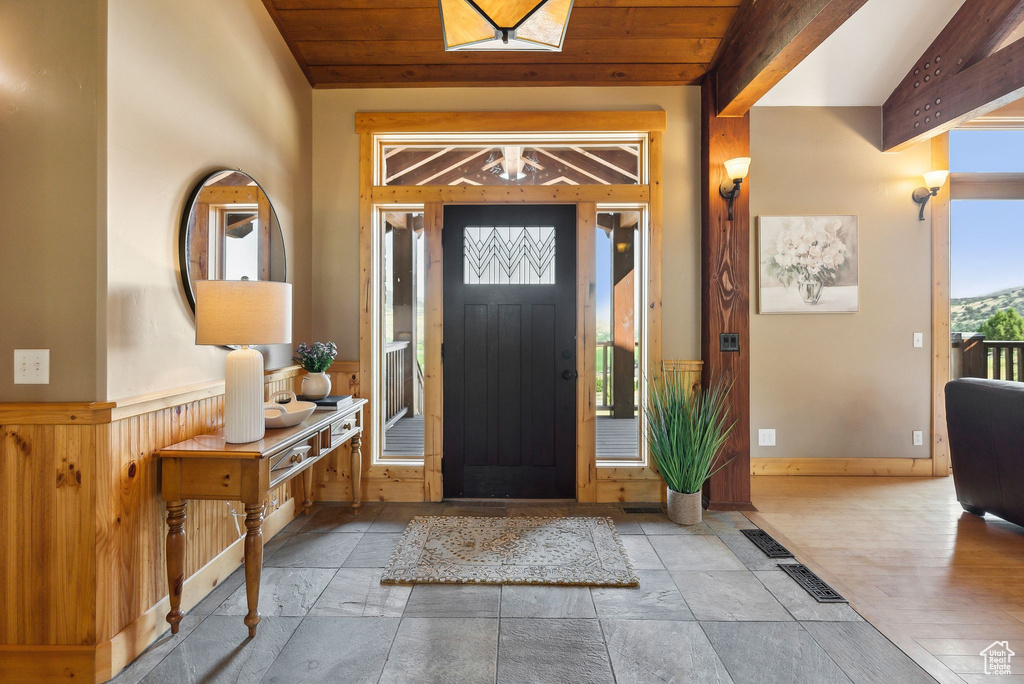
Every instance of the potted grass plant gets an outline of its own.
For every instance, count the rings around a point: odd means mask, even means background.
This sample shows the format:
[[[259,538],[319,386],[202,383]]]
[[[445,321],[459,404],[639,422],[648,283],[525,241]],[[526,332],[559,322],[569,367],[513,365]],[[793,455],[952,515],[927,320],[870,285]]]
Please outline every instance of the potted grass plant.
[[[675,523],[685,525],[696,525],[702,521],[702,485],[730,461],[720,462],[720,452],[736,421],[729,422],[728,394],[730,387],[714,382],[702,390],[693,388],[682,373],[666,373],[650,382],[647,418],[649,450],[667,487],[668,517]]]

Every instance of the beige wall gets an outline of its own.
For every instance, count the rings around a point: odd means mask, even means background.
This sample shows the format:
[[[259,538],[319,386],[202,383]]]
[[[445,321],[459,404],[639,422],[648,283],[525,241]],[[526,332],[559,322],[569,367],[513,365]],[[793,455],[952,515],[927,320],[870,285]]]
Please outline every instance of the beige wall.
[[[358,359],[358,135],[354,133],[354,114],[361,111],[603,110],[664,109],[668,117],[665,145],[664,251],[672,257],[664,261],[664,355],[669,358],[699,359],[699,238],[700,234],[699,173],[699,89],[690,87],[624,88],[501,88],[324,90],[313,92],[314,129],[313,192],[313,310],[317,313],[313,325],[314,338],[338,342],[340,359]]]
[[[311,194],[312,91],[260,0],[113,0],[109,8],[108,137],[108,185],[107,398],[120,398],[223,377],[225,349],[194,346],[194,322],[180,285],[177,251],[179,222],[186,197],[196,182],[213,169],[236,168],[251,174],[268,193],[284,228],[289,280],[294,284],[295,340],[308,336],[311,316],[310,238]],[[290,345],[270,349],[267,367],[289,364]]]
[[[912,446],[912,430],[930,431],[930,222],[918,222],[917,207],[909,197],[930,165],[930,144],[920,144],[900,153],[879,153],[880,108],[862,108],[754,108],[751,117],[751,223],[760,215],[853,214],[859,215],[860,273],[860,312],[855,314],[757,315],[756,288],[751,298],[751,440],[753,457],[929,457],[928,446]],[[776,428],[777,447],[757,447],[757,428]],[[757,283],[756,231],[752,231],[752,287]],[[925,333],[924,347],[912,347],[914,332]]]
[[[103,3],[33,0],[32,2],[0,2],[0,205],[3,209],[0,242],[0,401],[94,400],[102,395],[102,353],[97,353],[103,328],[97,325],[99,277],[97,241],[101,223],[102,165],[97,156],[102,118]],[[13,385],[13,350],[17,348],[50,348],[50,385]]]

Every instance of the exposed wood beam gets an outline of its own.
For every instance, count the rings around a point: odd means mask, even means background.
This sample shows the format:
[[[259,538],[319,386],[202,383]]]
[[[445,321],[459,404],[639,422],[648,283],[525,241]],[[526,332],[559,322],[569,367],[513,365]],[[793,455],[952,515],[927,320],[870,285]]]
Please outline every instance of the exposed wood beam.
[[[596,181],[601,184],[607,185],[611,184],[609,181],[585,170],[548,151],[543,148],[537,148],[538,152],[550,158],[566,167],[584,175]]]
[[[749,0],[737,13],[734,24],[720,48],[711,75],[716,89],[717,115],[725,117],[744,116],[755,103],[862,6],[867,0]]]
[[[709,63],[720,45],[721,38],[618,38],[580,40],[566,44],[560,52],[525,51],[501,53],[501,64],[644,63]],[[445,51],[440,33],[430,39],[412,40],[324,40],[300,41],[297,45],[309,67],[353,64],[412,65],[446,64],[453,65],[495,64],[496,60],[494,52]]]
[[[360,133],[451,133],[456,119],[459,133],[485,132],[490,134],[496,130],[510,133],[543,131],[548,132],[570,131],[575,132],[664,131],[667,124],[667,113],[662,110],[640,110],[636,111],[588,111],[567,113],[559,111],[545,112],[529,112],[528,116],[521,111],[494,111],[472,113],[460,112],[358,112],[355,116],[355,132]]]
[[[566,41],[585,41],[591,39],[628,39],[636,35],[647,39],[716,38],[724,37],[734,13],[731,9],[704,7],[606,7],[574,8],[567,29]],[[276,12],[275,20],[280,29],[295,42],[326,40],[405,40],[413,36],[441,37],[442,26],[437,4],[424,8],[381,7],[387,3],[377,3],[372,9],[288,10]]]
[[[1024,0],[967,0],[883,104],[883,150],[893,150],[937,135],[979,115],[995,110],[1020,97],[1024,89],[1024,39],[995,51],[1024,20]]]
[[[706,71],[706,64],[543,64],[517,65],[504,63],[479,65],[383,65],[379,66],[351,65],[310,67],[315,88],[401,87],[496,86],[557,86],[620,85],[629,86],[652,85],[693,85],[699,82]]]
[[[749,306],[750,296],[749,185],[745,182],[734,206],[734,218],[729,221],[727,203],[720,194],[721,183],[726,179],[724,160],[749,155],[749,116],[728,118],[717,116],[712,83],[707,82],[702,86],[701,159],[701,355],[703,362],[703,386],[707,388],[709,381],[731,385],[728,401],[729,418],[735,424],[722,450],[721,458],[728,463],[705,484],[704,496],[710,509],[752,510],[750,499],[750,363]],[[721,333],[736,333],[739,338],[739,352],[721,352],[720,337]]]
[[[385,184],[388,184],[396,178],[400,177],[436,159],[445,155],[454,148],[446,147],[441,150],[423,159],[416,163],[403,168],[395,173],[385,178]]]
[[[639,176],[635,173],[625,169],[605,159],[583,149],[583,148],[576,146],[572,146],[570,149],[578,153],[596,161],[600,164],[605,166],[638,182],[640,181]]]

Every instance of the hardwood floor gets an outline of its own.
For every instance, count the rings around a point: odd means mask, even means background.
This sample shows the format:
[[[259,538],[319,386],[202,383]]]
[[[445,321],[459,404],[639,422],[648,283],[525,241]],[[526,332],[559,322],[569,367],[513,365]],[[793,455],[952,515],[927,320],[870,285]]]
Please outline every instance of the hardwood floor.
[[[747,516],[779,540],[851,601],[853,607],[940,682],[1024,682],[1024,528],[990,516],[982,519],[963,511],[955,497],[952,478],[754,477],[753,501],[758,511]],[[981,651],[995,641],[1009,640],[1010,649],[1022,654],[1011,662],[1013,675],[998,678],[985,675]]]

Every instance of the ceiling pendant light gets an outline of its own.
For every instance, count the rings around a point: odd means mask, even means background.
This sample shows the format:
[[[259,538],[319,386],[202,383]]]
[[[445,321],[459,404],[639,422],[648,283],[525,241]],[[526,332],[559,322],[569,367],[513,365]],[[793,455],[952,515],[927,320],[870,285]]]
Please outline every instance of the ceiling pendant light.
[[[560,51],[574,0],[439,0],[446,51],[490,51],[495,50],[524,51]]]

